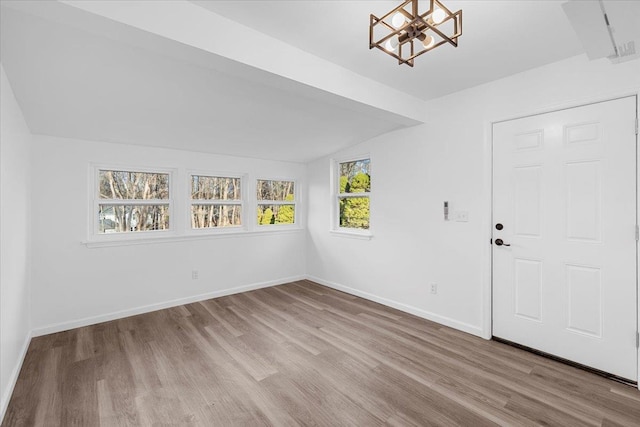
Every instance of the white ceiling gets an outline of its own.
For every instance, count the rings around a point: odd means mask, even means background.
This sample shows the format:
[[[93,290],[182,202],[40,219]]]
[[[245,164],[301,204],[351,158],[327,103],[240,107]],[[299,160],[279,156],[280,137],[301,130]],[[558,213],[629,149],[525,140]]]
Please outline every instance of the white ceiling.
[[[560,6],[561,1],[445,1],[451,9],[463,8],[464,32],[457,49],[445,45],[416,59],[416,67],[399,66],[394,59],[377,50],[368,50],[368,13],[383,15],[398,2],[378,1],[219,1],[172,2],[186,4],[214,22],[221,16],[229,18],[238,31],[223,31],[216,43],[232,53],[222,54],[132,23],[85,10],[73,2],[13,2],[2,0],[1,61],[32,132],[56,136],[156,146],[269,159],[306,162],[395,129],[419,124],[422,111],[414,111],[421,102],[581,53],[580,45]],[[234,43],[247,37],[257,59],[274,57],[272,69],[260,68],[243,59],[243,52],[233,52]],[[131,3],[114,2],[107,6],[126,14]],[[141,7],[165,7],[163,0],[140,2]],[[319,58],[316,67],[306,67],[309,53]],[[297,48],[277,57],[284,42]],[[193,37],[189,22],[183,22],[183,33]],[[147,13],[142,14],[145,19],[154,19]]]
[[[3,9],[1,48],[3,64],[32,133],[81,139],[146,145],[278,160],[305,162],[406,125],[406,121],[389,114],[357,111],[348,104],[303,87],[286,85],[275,77],[238,70],[239,64],[221,62],[213,70],[152,51],[10,9]]]
[[[432,99],[582,53],[581,45],[561,7],[566,0],[498,0],[474,1],[442,0],[451,11],[463,10],[463,31],[458,48],[444,45],[418,58],[413,69],[405,65],[399,66],[396,60],[380,51],[368,49],[368,29],[370,13],[380,17],[398,5],[401,1],[350,1],[346,0],[312,1],[268,1],[260,0],[206,1],[193,0],[196,4],[360,74],[425,100]]]

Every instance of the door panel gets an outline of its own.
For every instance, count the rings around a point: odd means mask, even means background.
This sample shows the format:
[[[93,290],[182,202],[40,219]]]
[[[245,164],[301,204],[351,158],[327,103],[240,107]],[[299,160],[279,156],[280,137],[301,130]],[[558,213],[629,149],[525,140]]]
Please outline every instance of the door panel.
[[[493,174],[493,219],[505,227],[500,230],[493,228],[493,335],[632,380],[637,380],[636,323],[636,158],[635,133],[636,97],[620,99],[498,123],[493,126],[494,169]]]
[[[515,315],[532,320],[540,321],[541,305],[541,284],[542,280],[541,267],[541,262],[537,260],[514,259],[515,281]]]
[[[602,181],[600,160],[569,163],[565,164],[566,186],[567,220],[567,238],[577,240],[596,242],[600,242],[601,219],[601,185]]]
[[[515,233],[520,236],[539,237],[540,228],[541,166],[536,164],[536,166],[514,167],[514,201]]]
[[[575,332],[590,335],[597,338],[601,338],[602,318],[602,294],[601,269],[597,268],[572,265],[566,265],[567,298],[568,322],[567,330]]]

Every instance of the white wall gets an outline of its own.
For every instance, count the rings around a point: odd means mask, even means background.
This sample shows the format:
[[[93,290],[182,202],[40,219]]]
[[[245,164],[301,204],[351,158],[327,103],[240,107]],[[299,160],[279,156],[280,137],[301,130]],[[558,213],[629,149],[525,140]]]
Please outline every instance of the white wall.
[[[34,335],[42,334],[178,304],[271,284],[278,284],[303,277],[305,272],[305,230],[277,233],[237,235],[217,238],[110,247],[88,247],[81,243],[87,241],[89,214],[89,164],[93,162],[117,166],[177,168],[178,189],[187,189],[186,173],[188,169],[216,172],[251,173],[248,178],[252,180],[257,177],[292,178],[305,185],[306,166],[302,164],[250,159],[174,150],[38,136],[33,137],[32,175],[35,186],[43,186],[46,190],[34,192],[32,271],[33,282],[32,321]],[[304,201],[300,202],[298,215],[304,220]],[[192,281],[192,270],[199,270],[199,279]],[[171,221],[177,221],[178,210]]]
[[[307,252],[307,272],[311,279],[371,298],[481,336],[490,337],[490,203],[491,122],[638,92],[640,88],[640,60],[612,66],[607,59],[590,62],[582,55],[434,100],[427,104],[429,121],[425,125],[386,134],[336,154],[332,158],[370,153],[372,161],[372,240],[357,240],[329,234],[331,207],[329,188],[330,158],[324,158],[310,164],[308,173],[309,201]],[[469,212],[469,222],[443,222],[444,200],[450,201],[452,211],[464,210]],[[429,294],[429,283],[438,283],[438,295]]]
[[[30,336],[29,311],[30,300],[29,279],[30,204],[30,172],[29,161],[30,133],[6,76],[4,69],[0,63],[0,233],[1,237],[0,254],[0,420],[1,420],[17,377]]]

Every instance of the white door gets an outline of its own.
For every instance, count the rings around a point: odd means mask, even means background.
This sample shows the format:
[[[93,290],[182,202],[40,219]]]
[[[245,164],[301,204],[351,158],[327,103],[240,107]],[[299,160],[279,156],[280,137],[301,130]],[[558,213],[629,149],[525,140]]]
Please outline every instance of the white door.
[[[635,381],[637,376],[636,327],[636,139],[635,131],[636,97],[620,99],[498,123],[493,128],[493,336],[532,348]]]

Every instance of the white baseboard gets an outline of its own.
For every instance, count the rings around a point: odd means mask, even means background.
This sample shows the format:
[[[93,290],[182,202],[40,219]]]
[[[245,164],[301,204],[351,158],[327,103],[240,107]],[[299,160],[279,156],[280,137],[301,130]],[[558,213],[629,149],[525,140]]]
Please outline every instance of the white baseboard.
[[[391,307],[410,314],[459,330],[479,337],[484,338],[483,329],[478,326],[462,322],[408,305],[359,290],[319,278],[311,275],[305,276],[309,280],[334,289],[372,301]]]
[[[14,368],[12,372],[6,389],[1,391],[0,412],[0,424],[3,421],[12,395],[27,352],[29,346],[32,338],[32,333],[28,332],[25,338],[20,354],[17,365]]]
[[[33,337],[40,336],[109,321],[168,308],[234,294],[287,283],[305,279],[307,276],[302,275],[279,279],[257,283],[191,296],[129,309],[91,317],[59,323],[33,329],[31,333]]]

